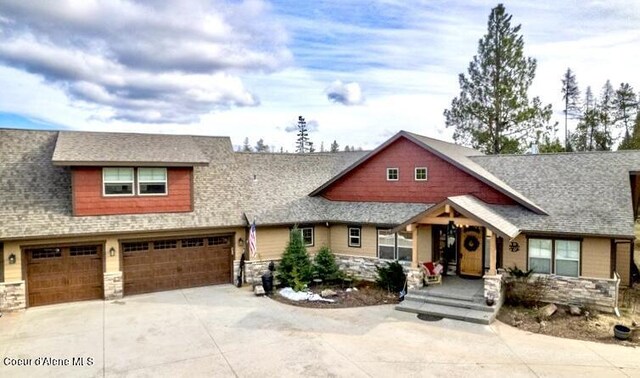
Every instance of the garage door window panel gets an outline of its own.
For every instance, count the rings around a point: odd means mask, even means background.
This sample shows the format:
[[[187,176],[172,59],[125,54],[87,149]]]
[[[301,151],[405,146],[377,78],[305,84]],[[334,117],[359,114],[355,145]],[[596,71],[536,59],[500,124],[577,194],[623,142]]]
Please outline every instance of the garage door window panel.
[[[134,173],[133,168],[103,168],[103,194],[106,196],[133,196],[134,194],[133,190],[134,186]]]
[[[177,248],[177,240],[163,240],[161,241],[156,241],[153,243],[154,247],[153,246],[154,250],[170,249],[174,249]]]
[[[167,195],[167,168],[138,168],[138,191],[139,195]]]

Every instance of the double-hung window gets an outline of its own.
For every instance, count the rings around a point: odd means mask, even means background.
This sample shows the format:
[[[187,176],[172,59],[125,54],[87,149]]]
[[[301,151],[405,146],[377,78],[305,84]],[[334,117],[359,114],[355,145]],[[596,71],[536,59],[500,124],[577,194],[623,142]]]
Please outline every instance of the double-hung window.
[[[105,196],[116,196],[133,195],[134,181],[134,173],[133,168],[103,168],[103,191]]]
[[[391,233],[390,230],[379,229],[378,232],[378,257],[382,259],[405,261],[412,261],[412,233],[406,232]]]
[[[314,228],[312,227],[303,227],[299,228],[303,242],[306,246],[313,246],[314,244]]]
[[[552,240],[546,239],[529,239],[529,268],[538,273],[544,273],[549,274],[552,270],[551,264],[552,260]]]
[[[167,168],[138,168],[138,194],[143,195],[163,195],[167,194]]]
[[[557,275],[578,277],[579,273],[580,243],[581,242],[573,240],[555,240],[555,271]]]
[[[578,277],[580,272],[580,241],[574,240],[550,239],[537,239],[531,238],[528,243],[529,263],[529,268],[538,273],[550,274],[553,273],[562,276],[567,276]]]
[[[348,246],[351,247],[361,247],[361,228],[359,227],[349,227],[348,230]]]

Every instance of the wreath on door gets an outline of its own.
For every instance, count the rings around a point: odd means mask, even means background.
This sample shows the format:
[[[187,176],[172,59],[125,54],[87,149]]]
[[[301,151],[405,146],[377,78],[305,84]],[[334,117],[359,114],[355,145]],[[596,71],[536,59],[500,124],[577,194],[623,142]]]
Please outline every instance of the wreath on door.
[[[464,246],[468,251],[472,252],[477,250],[480,244],[479,239],[475,236],[467,236],[464,241]]]

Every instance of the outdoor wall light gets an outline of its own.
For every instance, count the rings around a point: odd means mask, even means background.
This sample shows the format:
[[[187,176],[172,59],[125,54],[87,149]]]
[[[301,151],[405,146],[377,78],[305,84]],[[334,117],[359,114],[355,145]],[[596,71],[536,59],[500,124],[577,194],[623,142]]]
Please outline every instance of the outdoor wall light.
[[[12,254],[9,255],[8,260],[9,264],[15,264],[16,262],[16,255],[12,253]]]
[[[239,238],[238,241],[238,245],[239,247],[243,247],[244,245],[244,240],[241,238]]]
[[[114,247],[111,247],[109,251],[109,255],[112,257],[115,256],[115,252],[116,252]]]

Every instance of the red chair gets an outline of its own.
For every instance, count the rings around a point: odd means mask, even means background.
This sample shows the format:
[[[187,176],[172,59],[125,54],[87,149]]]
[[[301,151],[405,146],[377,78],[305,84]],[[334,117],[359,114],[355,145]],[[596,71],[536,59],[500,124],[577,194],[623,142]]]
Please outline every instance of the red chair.
[[[424,285],[435,284],[442,284],[442,276],[441,274],[443,269],[442,265],[438,263],[434,264],[433,262],[423,262],[422,267],[424,274]]]

